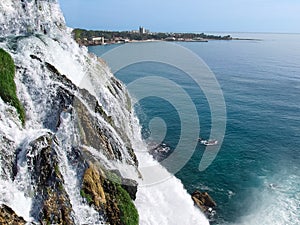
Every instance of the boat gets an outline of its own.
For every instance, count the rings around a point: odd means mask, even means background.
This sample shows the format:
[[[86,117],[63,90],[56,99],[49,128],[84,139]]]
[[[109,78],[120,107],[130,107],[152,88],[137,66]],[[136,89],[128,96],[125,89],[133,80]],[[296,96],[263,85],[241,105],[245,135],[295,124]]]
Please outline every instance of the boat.
[[[219,144],[218,143],[218,141],[216,140],[205,140],[201,138],[197,139],[199,140],[201,144],[208,146],[211,146]]]

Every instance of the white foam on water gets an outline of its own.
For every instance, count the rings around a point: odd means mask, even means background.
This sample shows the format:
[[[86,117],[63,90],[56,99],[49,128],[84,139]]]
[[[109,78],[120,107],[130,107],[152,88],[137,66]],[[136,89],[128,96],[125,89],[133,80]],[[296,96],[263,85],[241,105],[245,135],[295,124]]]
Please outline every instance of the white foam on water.
[[[180,180],[171,174],[149,155],[146,145],[141,138],[140,126],[136,118],[132,118],[134,132],[133,139],[134,149],[138,149],[136,153],[139,163],[139,168],[143,177],[139,181],[139,185],[135,204],[138,210],[140,218],[140,225],[151,225],[155,224],[166,225],[183,224],[196,225],[208,225],[209,221],[199,209],[195,207],[191,197],[184,188]]]
[[[299,225],[300,223],[300,175],[295,173],[299,172],[299,168],[294,168],[293,170],[288,172],[284,170],[277,174],[274,174],[274,176],[265,180],[265,184],[263,188],[251,193],[251,196],[253,196],[253,201],[250,205],[250,212],[244,216],[238,221],[231,225]]]

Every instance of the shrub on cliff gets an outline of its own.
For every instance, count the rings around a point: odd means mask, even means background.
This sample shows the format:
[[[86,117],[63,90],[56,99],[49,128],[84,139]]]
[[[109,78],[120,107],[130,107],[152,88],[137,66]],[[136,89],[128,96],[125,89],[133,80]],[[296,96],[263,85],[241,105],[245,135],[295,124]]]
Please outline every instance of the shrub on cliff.
[[[5,51],[2,49],[0,49],[0,96],[4,102],[8,103],[15,107],[19,115],[20,121],[21,119],[23,126],[25,123],[25,111],[16,94],[16,86],[14,81],[15,71],[15,67],[14,62],[10,55]]]
[[[139,223],[139,217],[138,212],[129,195],[127,191],[123,189],[120,185],[116,184],[118,196],[117,194],[117,196],[118,206],[121,212],[121,219],[123,223],[123,224],[130,225],[138,225]]]

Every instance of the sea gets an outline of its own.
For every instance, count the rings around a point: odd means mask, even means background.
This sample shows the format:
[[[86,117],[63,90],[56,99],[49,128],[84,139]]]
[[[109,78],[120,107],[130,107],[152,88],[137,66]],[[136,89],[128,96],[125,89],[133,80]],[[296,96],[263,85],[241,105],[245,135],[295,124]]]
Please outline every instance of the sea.
[[[249,40],[211,40],[207,42],[176,42],[172,44],[194,56],[198,57],[205,69],[210,71],[222,96],[222,101],[225,107],[225,125],[224,134],[218,142],[218,150],[214,159],[207,168],[200,170],[199,163],[210,146],[206,146],[195,140],[193,149],[188,159],[180,168],[174,172],[176,177],[180,179],[188,192],[192,193],[196,190],[208,192],[218,205],[209,216],[211,225],[300,225],[300,34],[240,33],[231,33],[232,37],[244,38]],[[206,89],[198,83],[208,81],[204,78],[196,80],[181,68],[198,69],[188,58],[181,58],[181,67],[159,60],[145,60],[129,64],[115,72],[116,77],[129,86],[137,79],[152,77],[148,82],[139,82],[140,88],[151,93],[142,97],[131,95],[138,100],[135,104],[135,110],[140,120],[143,137],[146,141],[160,147],[154,154],[163,164],[164,159],[172,156],[180,142],[183,134],[182,126],[189,131],[189,126],[199,125],[199,133],[190,134],[205,139],[212,138],[213,122],[215,115],[211,112],[217,108],[219,104],[213,104]],[[130,43],[117,45],[89,46],[89,51],[101,57],[114,49],[126,45],[127,47],[146,46],[150,43]],[[182,112],[188,114],[184,108],[191,104],[195,109],[197,120],[183,125]],[[182,91],[192,101],[182,101],[176,97],[166,98]],[[166,48],[159,48],[154,51],[157,56],[167,54]],[[165,85],[169,95],[158,92],[157,88]],[[159,85],[152,83],[153,79],[159,80]],[[170,58],[177,54],[170,51]],[[186,148],[192,148],[187,144]]]

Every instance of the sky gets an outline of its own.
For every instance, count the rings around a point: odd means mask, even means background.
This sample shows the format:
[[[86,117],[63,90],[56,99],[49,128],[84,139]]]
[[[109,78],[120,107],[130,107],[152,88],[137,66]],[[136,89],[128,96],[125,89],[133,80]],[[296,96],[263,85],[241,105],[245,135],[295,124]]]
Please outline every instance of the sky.
[[[264,32],[287,33],[300,33],[300,0],[104,0],[58,0],[60,4],[68,26],[74,28],[80,28],[98,30],[112,30],[116,31],[131,30],[137,30],[140,25],[154,32]]]

